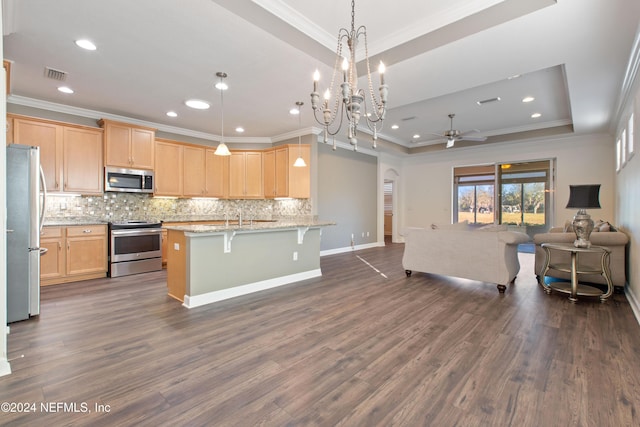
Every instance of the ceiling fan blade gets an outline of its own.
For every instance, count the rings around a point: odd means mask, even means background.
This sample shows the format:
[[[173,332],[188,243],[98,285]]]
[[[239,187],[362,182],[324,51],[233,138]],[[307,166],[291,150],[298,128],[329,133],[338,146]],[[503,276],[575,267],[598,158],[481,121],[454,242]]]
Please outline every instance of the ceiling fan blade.
[[[462,136],[458,138],[458,140],[473,141],[481,142],[486,141],[487,137],[480,136],[476,137],[468,136]]]

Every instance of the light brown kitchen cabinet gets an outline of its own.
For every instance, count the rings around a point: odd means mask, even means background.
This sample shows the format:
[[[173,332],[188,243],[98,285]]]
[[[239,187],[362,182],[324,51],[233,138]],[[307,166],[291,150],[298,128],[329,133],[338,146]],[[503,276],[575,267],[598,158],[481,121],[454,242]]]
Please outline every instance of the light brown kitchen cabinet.
[[[264,197],[263,184],[262,155],[262,151],[232,151],[229,160],[229,198],[242,199],[258,199]]]
[[[98,123],[104,130],[104,156],[106,165],[125,168],[154,170],[155,129],[102,119]]]
[[[41,285],[44,286],[90,279],[105,277],[107,272],[107,225],[81,225],[75,226],[44,227],[41,236],[41,247],[46,248],[47,252],[41,256]]]
[[[205,193],[206,197],[224,198],[228,198],[229,194],[229,156],[223,156],[215,155],[215,149],[206,149],[205,156],[205,169],[206,173],[205,182]]]
[[[47,250],[40,258],[40,276],[42,285],[58,283],[59,280],[65,276],[65,241],[64,237],[65,227],[43,227],[40,238],[40,247]]]
[[[62,192],[77,193],[89,195],[103,193],[102,129],[66,124],[47,120],[15,116],[13,120],[14,143],[40,147],[40,160],[43,170],[48,192]]]
[[[183,145],[183,191],[181,195],[189,197],[205,197],[206,193],[206,151],[205,147],[200,147],[188,145]]]
[[[264,194],[265,198],[310,198],[310,145],[304,145],[290,145],[280,146],[267,150],[263,153],[264,165]],[[305,161],[307,167],[294,167],[293,164],[300,155]]]
[[[183,144],[170,141],[157,139],[155,142],[155,175],[154,195],[161,196],[169,196],[180,197],[183,193]]]

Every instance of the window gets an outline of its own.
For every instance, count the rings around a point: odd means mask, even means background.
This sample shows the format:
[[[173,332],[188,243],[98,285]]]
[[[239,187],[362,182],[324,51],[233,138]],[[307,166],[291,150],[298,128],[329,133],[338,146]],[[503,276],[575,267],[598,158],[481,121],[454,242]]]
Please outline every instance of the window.
[[[621,169],[622,164],[621,161],[622,156],[621,151],[621,141],[619,138],[616,142],[616,170],[618,173]]]
[[[625,128],[622,132],[620,139],[621,143],[620,155],[621,153],[620,162],[623,168],[626,163],[627,144],[626,135],[626,130]]]
[[[552,222],[551,213],[551,191],[553,180],[553,160],[537,161],[461,167],[454,168],[454,222],[467,222],[478,225],[496,223],[525,227],[533,233],[546,231]]]
[[[479,166],[455,168],[454,171],[455,202],[454,207],[454,222],[462,222],[467,221],[472,224],[491,224],[495,222],[495,199],[494,195],[495,181],[495,165]]]
[[[631,115],[628,122],[628,133],[627,148],[628,152],[627,159],[628,160],[633,156],[634,152],[634,114],[631,114]]]

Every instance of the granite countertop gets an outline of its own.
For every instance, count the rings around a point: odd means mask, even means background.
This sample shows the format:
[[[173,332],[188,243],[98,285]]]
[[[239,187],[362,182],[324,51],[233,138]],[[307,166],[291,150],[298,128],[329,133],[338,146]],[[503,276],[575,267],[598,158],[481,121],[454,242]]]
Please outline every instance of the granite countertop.
[[[190,225],[174,226],[168,225],[164,227],[171,230],[176,230],[195,233],[212,233],[228,231],[253,231],[275,229],[283,229],[303,227],[317,227],[335,225],[335,222],[327,221],[322,221],[315,219],[290,219],[286,220],[266,220],[248,221],[244,222],[242,226],[232,223],[228,225]]]

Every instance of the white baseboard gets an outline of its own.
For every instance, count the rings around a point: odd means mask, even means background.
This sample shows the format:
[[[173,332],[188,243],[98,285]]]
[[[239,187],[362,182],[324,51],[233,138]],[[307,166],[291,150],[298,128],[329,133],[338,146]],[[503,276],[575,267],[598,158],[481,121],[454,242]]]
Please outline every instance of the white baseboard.
[[[320,257],[324,256],[337,254],[355,251],[365,249],[377,247],[384,247],[386,243],[382,242],[376,242],[360,245],[356,245],[352,247],[350,246],[346,247],[327,250],[320,252]]]
[[[9,360],[0,360],[0,376],[3,376],[11,374],[11,370],[10,363],[7,361]]]
[[[321,276],[322,274],[320,269],[317,269],[304,272],[248,284],[194,296],[185,295],[183,306],[187,308],[192,308],[244,295],[269,289],[299,281]]]
[[[625,295],[630,304],[631,307],[635,317],[639,324],[640,324],[640,304],[638,300],[635,296],[631,291],[628,285],[626,285],[625,288]]]

